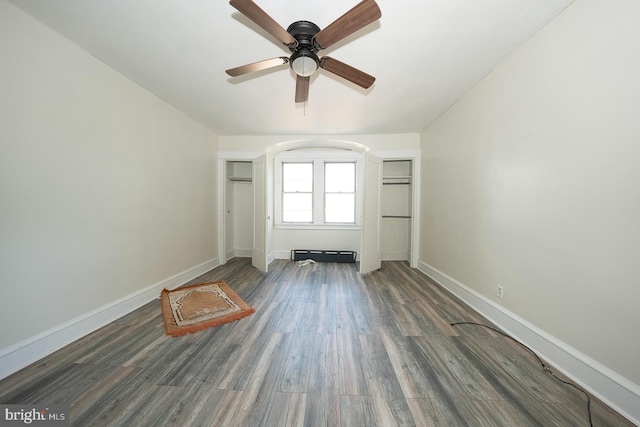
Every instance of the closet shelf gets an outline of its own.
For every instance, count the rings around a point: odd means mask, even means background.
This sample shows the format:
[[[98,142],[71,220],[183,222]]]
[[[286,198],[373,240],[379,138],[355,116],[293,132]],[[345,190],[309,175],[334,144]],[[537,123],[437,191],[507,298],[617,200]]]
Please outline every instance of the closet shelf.
[[[383,215],[380,217],[385,218],[393,218],[410,219],[411,217],[412,216],[400,215]]]
[[[391,175],[387,176],[383,176],[383,179],[403,179],[410,180],[412,176],[406,175],[399,176],[401,175],[395,176],[396,175],[392,176]]]
[[[382,180],[382,184],[385,185],[406,185],[411,184],[411,176],[383,176]]]
[[[228,177],[229,181],[240,182],[252,182],[252,178],[250,177],[234,177],[230,176]]]

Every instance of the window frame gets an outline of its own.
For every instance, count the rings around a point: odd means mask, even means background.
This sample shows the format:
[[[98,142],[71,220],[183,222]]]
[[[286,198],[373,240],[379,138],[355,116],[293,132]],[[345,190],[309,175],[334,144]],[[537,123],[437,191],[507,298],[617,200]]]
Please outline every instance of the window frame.
[[[352,225],[356,225],[356,208],[357,202],[356,198],[357,194],[356,190],[357,188],[356,181],[357,183],[357,165],[355,161],[324,161],[323,162],[324,171],[323,176],[323,224]],[[337,164],[346,164],[353,165],[353,191],[346,192],[338,191],[339,192],[332,191],[328,191],[326,186],[327,170],[327,165],[334,165]],[[327,221],[327,199],[329,195],[341,195],[344,194],[353,195],[353,210],[354,220],[353,222]]]
[[[362,154],[348,150],[326,150],[304,149],[280,153],[274,157],[274,227],[288,229],[359,229],[361,224],[362,186],[361,178]],[[353,223],[324,223],[325,196],[324,185],[325,163],[355,163],[355,218]],[[283,163],[313,163],[313,223],[284,222],[282,218],[283,189],[282,172]]]
[[[281,201],[280,202],[282,222],[284,224],[313,224],[315,221],[315,195],[314,193],[316,176],[315,172],[316,164],[310,161],[288,161],[280,163],[279,170],[282,175],[280,190]],[[287,192],[284,188],[284,168],[285,164],[311,164],[311,191],[301,191]],[[286,194],[307,194],[311,196],[311,221],[284,221],[284,198]]]

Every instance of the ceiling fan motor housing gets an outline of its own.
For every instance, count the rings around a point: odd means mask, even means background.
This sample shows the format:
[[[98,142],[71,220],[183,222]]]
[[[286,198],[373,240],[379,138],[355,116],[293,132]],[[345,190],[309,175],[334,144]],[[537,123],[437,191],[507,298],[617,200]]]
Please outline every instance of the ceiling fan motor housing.
[[[317,70],[320,64],[320,60],[316,54],[319,48],[314,45],[313,38],[321,29],[315,24],[308,21],[295,21],[286,30],[297,40],[298,44],[294,47],[290,47],[292,54],[289,62],[291,67],[296,74],[305,77],[309,76]]]

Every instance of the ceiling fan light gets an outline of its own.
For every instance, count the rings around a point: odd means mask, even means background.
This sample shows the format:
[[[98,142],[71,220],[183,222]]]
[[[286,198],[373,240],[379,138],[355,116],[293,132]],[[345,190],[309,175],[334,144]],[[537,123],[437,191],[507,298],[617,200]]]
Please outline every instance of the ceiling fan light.
[[[291,58],[290,63],[291,68],[296,74],[300,76],[305,77],[309,76],[316,72],[319,66],[319,61],[318,57],[314,53],[309,50],[304,50],[304,49],[294,53]]]

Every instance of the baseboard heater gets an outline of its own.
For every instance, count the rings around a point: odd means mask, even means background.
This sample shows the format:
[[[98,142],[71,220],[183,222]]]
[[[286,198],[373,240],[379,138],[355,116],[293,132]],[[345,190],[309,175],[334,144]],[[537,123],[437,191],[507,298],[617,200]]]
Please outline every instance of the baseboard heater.
[[[357,253],[353,251],[325,250],[292,250],[291,256],[294,261],[297,261],[310,259],[317,262],[331,262],[354,263],[356,262],[356,257]]]

